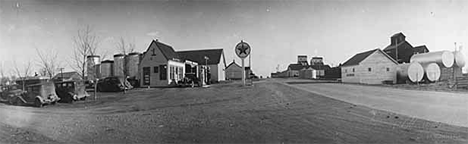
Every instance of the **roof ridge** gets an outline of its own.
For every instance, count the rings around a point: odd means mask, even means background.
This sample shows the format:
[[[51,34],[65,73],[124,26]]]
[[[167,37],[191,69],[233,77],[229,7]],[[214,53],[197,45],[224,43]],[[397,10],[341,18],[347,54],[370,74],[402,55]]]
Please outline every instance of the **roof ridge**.
[[[220,49],[216,48],[218,49],[204,49],[190,50],[186,50],[176,51],[179,52],[184,52],[197,51],[203,51],[216,50],[223,50],[223,48],[218,48]]]

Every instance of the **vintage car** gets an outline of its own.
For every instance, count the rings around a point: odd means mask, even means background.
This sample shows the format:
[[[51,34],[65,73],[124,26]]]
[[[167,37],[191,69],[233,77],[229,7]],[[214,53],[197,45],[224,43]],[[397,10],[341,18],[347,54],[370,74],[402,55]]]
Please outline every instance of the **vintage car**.
[[[133,87],[128,81],[121,77],[118,77],[114,76],[112,77],[107,77],[102,80],[99,80],[97,84],[97,91],[102,92],[115,92],[132,89]]]
[[[55,91],[60,99],[61,99],[60,102],[64,102],[71,103],[74,101],[80,100],[84,100],[88,97],[90,96],[86,91],[85,85],[84,82],[80,81],[65,81],[63,82],[55,82]]]
[[[21,99],[18,98],[18,96],[20,96],[26,92],[20,89],[19,90],[19,85],[10,85],[8,86],[2,87],[0,94],[0,102],[7,102],[8,104],[15,105],[20,105],[22,103]]]
[[[26,92],[20,96],[17,97],[24,103],[28,104],[32,104],[37,107],[41,107],[46,104],[54,104],[60,100],[55,91],[55,87],[53,82],[44,82],[42,83],[34,84],[26,86]]]

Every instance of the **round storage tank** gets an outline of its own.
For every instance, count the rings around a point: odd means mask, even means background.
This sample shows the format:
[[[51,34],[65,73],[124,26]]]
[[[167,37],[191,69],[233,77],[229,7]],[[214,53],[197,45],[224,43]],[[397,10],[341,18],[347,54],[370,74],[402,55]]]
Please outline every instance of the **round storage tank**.
[[[418,62],[423,65],[425,65],[431,63],[435,63],[442,67],[446,67],[448,68],[453,66],[455,59],[453,53],[449,51],[436,51],[438,52],[433,52],[418,54],[416,54],[412,56],[410,61],[413,62]]]
[[[463,53],[459,51],[455,51],[453,52],[455,60],[455,65],[457,65],[459,67],[464,67],[465,65],[465,58],[463,54],[461,54]]]
[[[88,80],[92,80],[96,79],[98,74],[98,70],[96,66],[96,65],[100,64],[100,56],[96,55],[89,55],[91,56],[87,56],[87,62],[86,60],[87,68],[86,66],[87,70],[87,78]]]
[[[140,54],[136,52],[132,53],[129,53],[126,58],[127,58],[127,63],[128,61],[127,65],[128,75],[130,77],[135,77],[135,79],[138,75],[138,71],[139,61]]]
[[[114,76],[124,76],[124,60],[125,56],[122,54],[117,54],[115,55],[114,56],[114,63],[113,68]]]
[[[408,67],[407,73],[408,79],[412,82],[420,82],[422,79],[424,75],[424,70],[421,64],[414,62],[415,63],[410,63]]]
[[[424,67],[426,79],[431,82],[434,82],[439,80],[441,73],[440,67],[435,63],[431,63],[423,66]]]
[[[108,77],[113,76],[113,67],[114,61],[112,60],[106,60],[102,62],[101,65],[101,78],[105,78]]]

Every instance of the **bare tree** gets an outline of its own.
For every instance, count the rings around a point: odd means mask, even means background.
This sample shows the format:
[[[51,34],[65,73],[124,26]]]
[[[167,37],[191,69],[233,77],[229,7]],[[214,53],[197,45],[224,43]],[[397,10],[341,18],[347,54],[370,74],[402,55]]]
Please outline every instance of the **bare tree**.
[[[36,48],[36,51],[40,60],[39,62],[40,68],[41,66],[40,73],[43,76],[47,76],[50,78],[51,78],[55,75],[58,70],[58,69],[60,66],[60,62],[58,59],[58,55],[57,53],[53,51],[48,53],[44,53],[38,50],[38,48]]]
[[[22,82],[22,87],[24,91],[25,89],[25,81],[28,75],[29,77],[31,70],[31,61],[29,60],[26,62],[22,70],[19,68],[16,62],[16,60],[13,60],[14,70],[14,71],[18,77]]]
[[[121,70],[123,74],[124,84],[124,86],[126,86],[127,78],[129,75],[129,71],[128,67],[129,63],[129,59],[124,56],[127,56],[129,53],[134,52],[135,46],[135,44],[130,42],[126,42],[124,38],[122,37],[121,37],[118,44],[117,45],[117,49],[119,49],[121,53],[122,54],[124,55],[123,62],[123,67],[121,67]],[[123,92],[125,93],[125,87]]]
[[[132,52],[134,52],[135,48],[135,44],[130,42],[126,42],[124,38],[122,37],[121,37],[118,44],[117,45],[117,49],[119,49],[122,55],[123,54],[125,56]],[[129,71],[128,67],[129,61],[127,58],[124,58],[123,64],[123,68],[121,68],[122,71],[124,75],[124,77],[125,79],[128,75],[129,77]]]
[[[74,53],[73,57],[74,63],[72,67],[81,75],[82,79],[85,79],[87,56],[91,55],[95,55],[98,45],[98,39],[97,35],[93,32],[93,30],[90,26],[86,26],[85,28],[78,30],[76,35],[74,37]]]
[[[1,81],[0,85],[3,85],[7,83],[10,79],[9,78],[5,76],[5,69],[6,69],[3,64],[3,61],[0,66],[0,74],[1,78],[0,83]]]

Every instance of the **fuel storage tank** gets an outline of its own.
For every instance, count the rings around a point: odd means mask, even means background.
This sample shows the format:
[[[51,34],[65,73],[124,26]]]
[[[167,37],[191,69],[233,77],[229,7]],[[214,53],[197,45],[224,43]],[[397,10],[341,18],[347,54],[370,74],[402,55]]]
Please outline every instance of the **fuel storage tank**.
[[[121,54],[115,54],[114,57],[113,74],[113,76],[120,76],[120,77],[124,76],[124,72],[125,68],[124,70],[125,55]]]
[[[438,51],[436,52],[432,52],[426,53],[416,54],[412,56],[410,62],[418,62],[423,65],[425,65],[431,63],[435,63],[439,65],[441,67],[452,67],[454,63],[455,60],[454,55],[452,52],[448,51]]]

